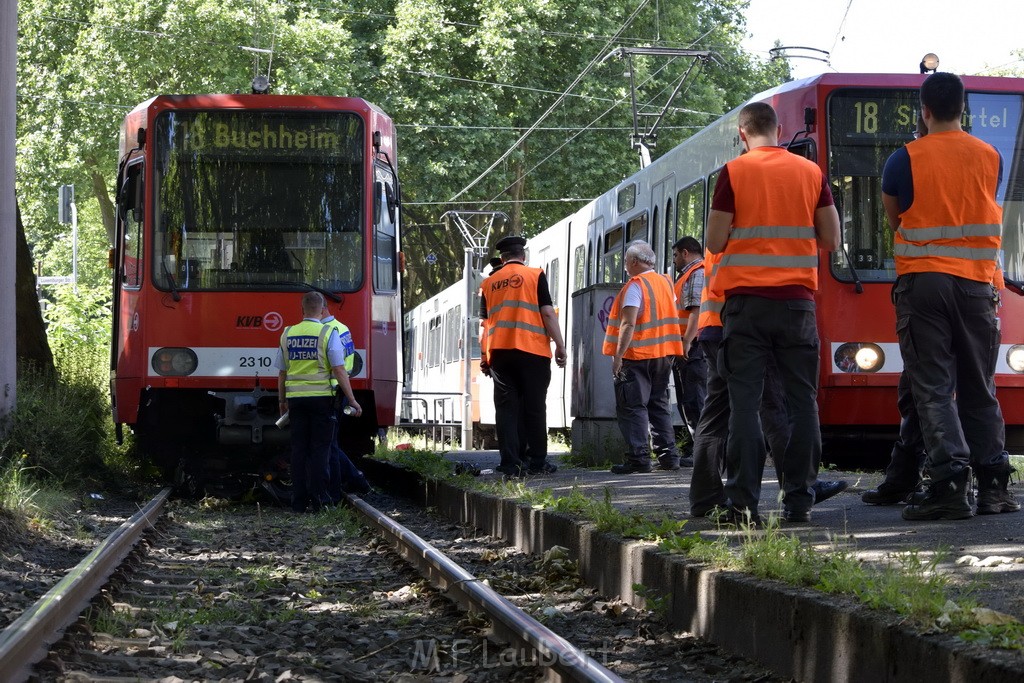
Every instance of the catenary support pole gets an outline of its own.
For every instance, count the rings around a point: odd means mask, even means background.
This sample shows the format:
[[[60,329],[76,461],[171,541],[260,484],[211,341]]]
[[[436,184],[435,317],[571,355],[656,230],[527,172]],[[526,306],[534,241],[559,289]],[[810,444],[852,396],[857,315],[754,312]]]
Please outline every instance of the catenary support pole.
[[[15,405],[16,359],[16,302],[15,293],[16,259],[15,133],[17,41],[17,2],[0,2],[0,431],[5,429],[5,417],[12,413]]]

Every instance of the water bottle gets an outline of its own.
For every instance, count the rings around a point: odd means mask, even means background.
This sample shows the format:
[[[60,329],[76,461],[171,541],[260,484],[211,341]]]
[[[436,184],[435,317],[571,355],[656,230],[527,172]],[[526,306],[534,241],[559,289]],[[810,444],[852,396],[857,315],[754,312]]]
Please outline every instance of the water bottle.
[[[288,425],[289,421],[289,411],[286,411],[275,423],[278,428],[283,428]]]
[[[355,406],[348,405],[342,411],[344,415],[349,416],[354,416],[357,412]]]

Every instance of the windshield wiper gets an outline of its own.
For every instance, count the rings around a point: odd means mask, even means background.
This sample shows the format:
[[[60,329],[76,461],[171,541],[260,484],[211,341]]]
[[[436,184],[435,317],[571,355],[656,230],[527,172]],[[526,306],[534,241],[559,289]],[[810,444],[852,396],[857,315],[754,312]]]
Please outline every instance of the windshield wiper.
[[[275,280],[266,282],[254,283],[250,284],[255,285],[286,286],[297,287],[302,287],[312,291],[317,291],[327,298],[337,303],[342,301],[342,298],[336,294],[311,283],[300,281]]]
[[[161,265],[171,291],[173,300],[178,303],[181,299],[181,296],[175,279],[173,275],[167,267],[166,263],[162,262]]]

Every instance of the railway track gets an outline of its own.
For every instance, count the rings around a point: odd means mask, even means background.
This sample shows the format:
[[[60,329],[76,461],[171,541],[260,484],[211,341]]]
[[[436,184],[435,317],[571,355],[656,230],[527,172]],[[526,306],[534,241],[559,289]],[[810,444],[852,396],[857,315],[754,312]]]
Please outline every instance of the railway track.
[[[434,521],[408,504],[377,496],[389,515],[355,497],[350,508],[303,516],[257,506],[202,507],[170,500],[163,491],[0,636],[0,680],[90,681],[187,680],[387,680],[403,676],[465,676],[464,680],[522,681],[539,679],[594,681],[681,679],[671,671],[658,672],[657,658],[643,656],[660,646],[679,650],[678,665],[691,681],[721,678],[723,668],[742,669],[745,680],[767,680],[768,675],[753,665],[739,664],[700,642],[654,642],[633,609],[604,600],[580,584],[573,567],[554,553],[542,560],[514,556],[503,544],[447,523]],[[433,539],[491,577],[479,580],[419,536]],[[607,629],[580,629],[562,622],[560,614],[576,610]],[[406,563],[412,563],[441,590],[433,589]],[[396,516],[419,528],[417,534],[395,520]]]

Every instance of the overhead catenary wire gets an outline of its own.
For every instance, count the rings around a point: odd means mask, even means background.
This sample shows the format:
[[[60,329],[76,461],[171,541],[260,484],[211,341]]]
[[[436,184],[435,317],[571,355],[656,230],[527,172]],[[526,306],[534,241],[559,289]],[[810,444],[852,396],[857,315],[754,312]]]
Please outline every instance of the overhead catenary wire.
[[[451,197],[449,201],[453,202],[472,188],[513,153],[516,148],[531,134],[533,130],[543,122],[566,97],[586,76],[596,66],[602,61],[608,48],[629,26],[637,15],[649,4],[650,0],[643,0],[640,4],[623,24],[619,30],[604,46],[599,52],[576,78],[529,129],[520,136],[515,143],[482,173],[468,185]]]

